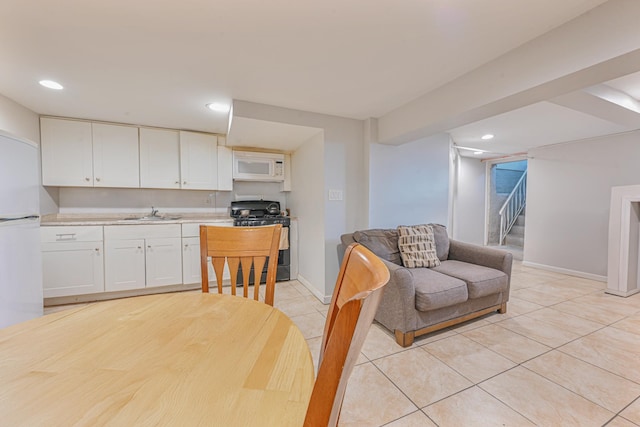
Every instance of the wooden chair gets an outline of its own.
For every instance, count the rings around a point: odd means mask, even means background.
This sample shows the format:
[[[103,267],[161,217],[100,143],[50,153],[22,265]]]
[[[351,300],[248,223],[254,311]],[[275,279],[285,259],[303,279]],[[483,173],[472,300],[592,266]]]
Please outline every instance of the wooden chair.
[[[347,383],[366,337],[380,301],[384,287],[388,281],[390,276],[388,269],[377,256],[360,244],[354,243],[346,249],[332,298],[325,325],[320,355],[319,368],[307,411],[304,426],[332,427],[337,425]]]
[[[231,294],[236,296],[236,287],[239,267],[242,267],[243,296],[248,298],[249,277],[252,264],[255,273],[253,282],[254,288],[253,299],[259,300],[259,289],[264,266],[268,258],[268,265],[266,279],[265,303],[273,306],[279,245],[282,225],[278,224],[273,226],[255,227],[230,227],[200,226],[200,242],[202,289],[203,293],[209,293],[208,262],[208,257],[211,257],[217,283],[218,293],[223,293],[222,286],[222,280],[225,263],[229,266],[231,286]]]

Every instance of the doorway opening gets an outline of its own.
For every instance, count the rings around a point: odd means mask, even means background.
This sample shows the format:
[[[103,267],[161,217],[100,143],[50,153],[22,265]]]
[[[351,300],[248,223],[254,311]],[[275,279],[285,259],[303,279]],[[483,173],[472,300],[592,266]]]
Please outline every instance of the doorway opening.
[[[488,246],[495,246],[513,253],[514,259],[523,260],[525,239],[526,203],[526,176],[528,164],[526,158],[505,160],[500,162],[493,162],[488,164],[487,182],[487,221],[485,241]]]

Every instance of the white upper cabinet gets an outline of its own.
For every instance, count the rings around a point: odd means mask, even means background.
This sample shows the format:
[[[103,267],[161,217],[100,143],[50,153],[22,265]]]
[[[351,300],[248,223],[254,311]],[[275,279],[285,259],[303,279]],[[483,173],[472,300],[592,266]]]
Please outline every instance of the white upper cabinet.
[[[180,139],[178,131],[161,129],[140,128],[140,187],[145,188],[164,188],[169,189],[180,188]]]
[[[180,159],[181,181],[181,188],[188,189],[217,190],[218,186],[217,157],[217,137],[214,135],[192,132],[180,131]]]
[[[281,191],[291,191],[292,187],[291,186],[291,155],[289,154],[285,154],[284,167],[284,175],[285,177],[283,182],[281,186]]]
[[[93,162],[92,131],[91,122],[86,122],[46,118],[41,118],[41,140],[42,162],[42,173],[43,185],[93,187]]]
[[[41,140],[43,185],[93,187],[139,187],[138,134],[138,127],[114,125],[52,118],[41,118]]]
[[[137,127],[92,123],[93,149],[93,170],[95,187],[126,187],[136,188],[140,187],[139,176],[139,162],[138,131]]]
[[[218,137],[212,134],[166,129],[157,129],[118,124],[94,123],[88,121],[42,117],[41,124],[42,184],[49,186],[174,189],[231,191],[233,183],[231,176],[232,158],[231,149],[223,146],[218,147]]]
[[[218,148],[218,190],[223,191],[233,191],[233,181],[232,177],[233,163],[233,158],[232,149],[228,147],[220,145]]]

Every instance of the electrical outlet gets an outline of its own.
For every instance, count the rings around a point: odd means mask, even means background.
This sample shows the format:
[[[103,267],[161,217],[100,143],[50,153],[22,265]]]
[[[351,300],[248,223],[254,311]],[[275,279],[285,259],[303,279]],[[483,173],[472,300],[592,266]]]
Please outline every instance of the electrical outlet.
[[[331,201],[339,201],[343,200],[343,194],[342,190],[332,189],[329,190],[328,199]]]

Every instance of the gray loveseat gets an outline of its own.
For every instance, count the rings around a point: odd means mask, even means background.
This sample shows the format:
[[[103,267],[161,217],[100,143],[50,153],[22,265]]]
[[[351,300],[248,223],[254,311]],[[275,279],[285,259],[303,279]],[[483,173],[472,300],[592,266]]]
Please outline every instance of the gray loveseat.
[[[441,264],[432,268],[403,268],[398,245],[398,233],[396,229],[370,229],[342,235],[338,251],[340,262],[346,246],[354,242],[361,243],[381,258],[390,271],[391,276],[380,303],[375,319],[394,333],[398,344],[405,347],[413,343],[414,337],[463,322],[494,311],[505,313],[509,296],[512,255],[504,251],[461,242],[449,239],[445,226],[430,223],[433,228],[437,255]]]

